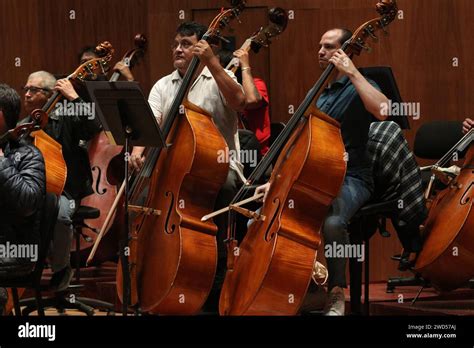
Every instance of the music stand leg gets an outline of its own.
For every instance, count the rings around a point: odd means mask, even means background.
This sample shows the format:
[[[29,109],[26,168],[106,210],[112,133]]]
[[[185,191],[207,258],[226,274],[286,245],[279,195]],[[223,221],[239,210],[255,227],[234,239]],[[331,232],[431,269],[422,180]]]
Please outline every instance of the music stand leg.
[[[129,211],[128,207],[129,189],[129,168],[128,170],[130,151],[130,139],[132,132],[131,128],[128,126],[124,128],[126,133],[125,144],[125,190],[124,194],[125,200],[125,225],[124,234],[121,240],[120,256],[120,260],[122,264],[122,276],[123,280],[122,297],[123,300],[122,309],[123,316],[127,316],[130,298],[130,280],[129,265],[128,258],[125,253],[129,246],[130,233],[129,232]]]

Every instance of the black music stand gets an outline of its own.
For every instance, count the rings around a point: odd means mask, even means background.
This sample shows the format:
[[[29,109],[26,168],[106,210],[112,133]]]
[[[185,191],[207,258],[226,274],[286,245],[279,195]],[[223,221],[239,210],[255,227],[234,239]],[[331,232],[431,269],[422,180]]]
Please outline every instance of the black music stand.
[[[103,82],[85,82],[89,94],[96,107],[96,111],[102,124],[104,130],[113,144],[125,146],[125,153],[130,155],[130,145],[161,148],[166,146],[159,126],[148,103],[145,99],[137,82]],[[130,238],[128,201],[129,197],[129,180],[126,180],[125,191],[125,222],[126,228],[119,245],[120,257],[122,264],[123,286],[123,316],[127,315],[130,298],[130,276],[128,259],[124,252],[128,246]],[[129,178],[128,163],[128,155],[124,157],[125,167],[125,178]]]

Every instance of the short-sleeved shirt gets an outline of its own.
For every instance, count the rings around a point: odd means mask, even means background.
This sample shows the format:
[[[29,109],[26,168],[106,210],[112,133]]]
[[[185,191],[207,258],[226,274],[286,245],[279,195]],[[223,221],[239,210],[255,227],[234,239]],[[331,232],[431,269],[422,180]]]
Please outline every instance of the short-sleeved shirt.
[[[244,111],[244,117],[246,125],[250,130],[254,132],[261,146],[261,154],[264,155],[268,152],[271,132],[269,99],[267,87],[265,83],[262,79],[258,78],[254,78],[254,84],[262,98],[265,102],[265,105],[257,109],[249,110]]]
[[[368,136],[370,125],[375,119],[373,115],[367,111],[361,99],[354,86],[348,77],[344,76],[327,87],[316,102],[318,109],[335,119],[341,124],[341,132],[346,151],[349,157],[348,159],[347,174],[364,180],[373,191],[373,178],[372,171],[367,151]],[[379,87],[373,80],[367,79],[370,84],[380,91]]]
[[[240,146],[237,129],[238,129],[238,117],[236,111],[232,110],[228,105],[209,69],[206,66],[192,84],[188,93],[188,100],[192,103],[207,111],[212,117],[218,129],[224,138],[229,148],[235,156],[230,156],[230,167],[243,176],[243,167],[240,161]],[[176,69],[174,72],[160,79],[153,87],[150,93],[148,101],[155,116],[161,125],[168,114],[170,110],[175,97],[183,80],[178,71]],[[238,83],[234,74],[230,70],[224,71]]]

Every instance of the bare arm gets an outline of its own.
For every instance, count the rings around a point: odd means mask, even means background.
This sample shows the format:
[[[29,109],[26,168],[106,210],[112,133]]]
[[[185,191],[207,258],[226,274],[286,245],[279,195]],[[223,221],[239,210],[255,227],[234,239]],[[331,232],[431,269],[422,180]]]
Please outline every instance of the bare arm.
[[[242,73],[242,83],[246,99],[246,110],[251,110],[260,108],[266,105],[266,101],[262,97],[254,83],[254,79],[252,74],[249,60],[249,56],[247,50],[240,49],[234,52],[234,56],[240,59],[240,65]]]
[[[231,108],[237,111],[244,111],[246,102],[244,93],[240,87],[225,71],[220,64],[219,59],[214,54],[207,41],[201,40],[194,46],[194,53],[201,61],[201,62],[207,66],[214,78],[222,94]]]

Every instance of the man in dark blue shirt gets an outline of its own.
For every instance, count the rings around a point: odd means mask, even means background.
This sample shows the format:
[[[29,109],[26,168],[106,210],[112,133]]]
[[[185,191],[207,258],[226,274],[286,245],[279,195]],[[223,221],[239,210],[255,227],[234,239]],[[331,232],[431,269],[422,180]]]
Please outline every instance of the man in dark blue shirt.
[[[323,227],[323,233],[325,244],[325,254],[327,262],[329,275],[328,284],[329,297],[325,310],[325,315],[344,315],[344,290],[346,283],[345,271],[348,254],[340,257],[333,246],[346,246],[349,242],[347,227],[350,220],[359,209],[369,200],[373,192],[373,183],[372,172],[366,152],[366,148],[370,123],[376,118],[383,121],[387,117],[382,114],[382,106],[388,103],[387,97],[382,93],[376,83],[367,79],[361,74],[341,48],[344,42],[351,38],[352,33],[344,29],[333,29],[328,31],[322,36],[319,47],[319,66],[325,70],[330,63],[334,64],[338,72],[337,76],[331,81],[318,100],[317,105],[319,109],[340,122],[342,135],[347,155],[347,171],[341,191],[333,202]]]
[[[344,307],[345,301],[343,288],[347,287],[345,273],[348,254],[340,257],[339,249],[350,244],[347,229],[349,222],[356,212],[370,199],[374,189],[372,171],[367,154],[367,144],[370,123],[376,119],[385,120],[386,116],[382,114],[383,106],[388,104],[388,100],[374,81],[366,79],[359,71],[341,48],[345,41],[351,38],[352,33],[345,29],[336,28],[328,31],[321,38],[318,55],[320,68],[324,71],[331,62],[339,72],[329,83],[317,101],[317,107],[340,123],[342,136],[346,150],[347,172],[340,192],[333,202],[328,215],[325,220],[322,231],[325,244],[325,253],[328,269],[328,288],[329,294],[325,311],[325,315],[344,315]],[[256,192],[268,192],[269,183],[258,188]]]

